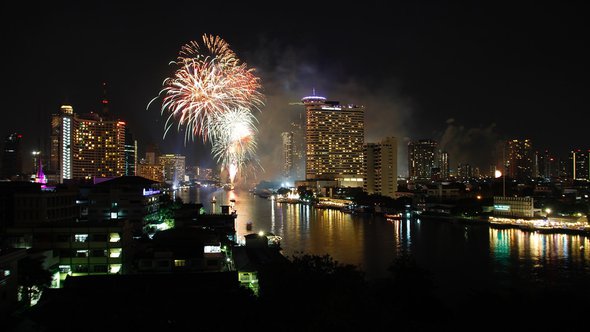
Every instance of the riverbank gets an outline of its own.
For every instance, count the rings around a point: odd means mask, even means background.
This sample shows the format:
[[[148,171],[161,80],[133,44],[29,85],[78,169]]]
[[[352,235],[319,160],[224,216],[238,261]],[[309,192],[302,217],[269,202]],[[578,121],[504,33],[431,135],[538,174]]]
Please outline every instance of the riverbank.
[[[528,221],[520,219],[515,219],[487,217],[471,217],[451,216],[437,215],[419,214],[415,216],[420,219],[441,220],[447,221],[455,223],[485,225],[495,229],[518,229],[524,231],[547,233],[581,235],[590,237],[590,225],[583,225],[573,224],[569,226],[561,224],[557,225],[549,225],[547,221],[541,221],[540,225],[538,220],[534,220]]]

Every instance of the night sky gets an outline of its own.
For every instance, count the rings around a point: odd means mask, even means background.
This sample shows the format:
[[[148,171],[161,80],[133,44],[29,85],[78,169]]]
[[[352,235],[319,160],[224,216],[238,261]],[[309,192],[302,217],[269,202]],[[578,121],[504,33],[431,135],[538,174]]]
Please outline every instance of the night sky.
[[[98,111],[102,82],[108,82],[111,110],[127,122],[139,142],[141,156],[147,143],[159,143],[162,152],[186,154],[190,163],[204,166],[211,165],[208,146],[197,142],[184,143],[184,133],[171,135],[162,140],[164,122],[158,104],[146,110],[147,103],[161,90],[163,80],[174,71],[168,63],[175,58],[182,45],[207,33],[219,35],[229,43],[240,59],[258,70],[267,104],[258,115],[260,161],[266,172],[259,177],[270,179],[280,170],[280,133],[288,129],[290,121],[298,117],[303,107],[288,105],[315,91],[329,99],[366,106],[366,141],[375,142],[386,136],[397,136],[400,143],[400,173],[407,171],[405,144],[410,139],[434,138],[449,152],[452,169],[461,161],[485,168],[493,162],[493,148],[498,140],[509,138],[531,138],[536,149],[548,149],[561,156],[573,148],[588,148],[588,24],[582,2],[561,3],[478,1],[472,2],[358,2],[354,5],[322,6],[314,2],[286,2],[273,5],[234,4],[220,1],[204,6],[199,1],[122,4],[102,2],[91,5],[80,2],[4,7],[1,15],[3,50],[2,64],[4,121],[0,121],[0,134],[4,136],[11,132],[23,132],[27,151],[48,142],[50,114],[66,101],[72,104],[76,113]]]

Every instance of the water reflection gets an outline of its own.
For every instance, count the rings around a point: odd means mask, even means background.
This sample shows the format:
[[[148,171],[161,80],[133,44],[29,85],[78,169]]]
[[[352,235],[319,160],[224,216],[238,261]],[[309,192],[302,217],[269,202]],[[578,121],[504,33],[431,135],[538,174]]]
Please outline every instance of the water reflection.
[[[251,232],[269,231],[282,237],[283,254],[289,256],[299,252],[322,255],[327,253],[339,262],[357,265],[363,269],[369,278],[388,276],[387,268],[401,252],[407,252],[416,257],[418,263],[447,281],[461,287],[466,284],[479,285],[485,279],[503,278],[507,280],[515,275],[535,278],[540,281],[550,278],[554,280],[575,275],[590,278],[590,263],[587,257],[590,241],[587,237],[577,235],[543,234],[512,229],[493,229],[483,225],[467,225],[441,220],[402,219],[389,221],[384,218],[367,215],[348,214],[337,210],[317,209],[307,205],[282,203],[252,195],[245,191],[228,191],[210,188],[195,188],[177,193],[183,202],[202,202],[207,212],[220,212],[221,205],[229,205],[233,197],[237,213],[236,232],[239,239]],[[252,222],[252,230],[245,228],[248,222]],[[215,196],[216,204],[210,203]]]

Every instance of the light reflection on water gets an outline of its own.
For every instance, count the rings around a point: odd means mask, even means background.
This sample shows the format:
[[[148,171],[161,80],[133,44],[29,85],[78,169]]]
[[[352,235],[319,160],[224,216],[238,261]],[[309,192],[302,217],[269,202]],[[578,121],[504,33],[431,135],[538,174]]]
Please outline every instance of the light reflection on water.
[[[412,254],[420,265],[431,271],[444,282],[464,287],[511,279],[515,277],[532,279],[543,282],[549,278],[553,283],[574,277],[590,279],[589,238],[577,235],[553,234],[542,234],[512,229],[493,229],[483,225],[474,226],[438,220],[403,219],[389,221],[382,217],[344,213],[337,210],[316,209],[308,205],[280,203],[253,195],[245,191],[228,192],[220,189],[204,188],[177,192],[183,202],[202,202],[207,211],[220,212],[220,205],[230,205],[230,192],[235,200],[235,208],[237,212],[236,231],[239,238],[249,233],[262,231],[271,232],[282,237],[283,253],[288,256],[301,252],[320,255],[329,254],[338,262],[357,265],[365,271],[368,278],[388,276],[387,268],[402,251]],[[252,222],[253,227],[250,231],[246,229],[247,222]],[[210,203],[213,196],[217,199],[215,204]]]

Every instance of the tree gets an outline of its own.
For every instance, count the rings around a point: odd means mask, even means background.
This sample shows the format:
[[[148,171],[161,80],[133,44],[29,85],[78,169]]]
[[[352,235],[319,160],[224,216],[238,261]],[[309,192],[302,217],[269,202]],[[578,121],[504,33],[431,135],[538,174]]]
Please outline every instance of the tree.
[[[33,298],[38,298],[41,294],[44,288],[51,284],[52,276],[50,272],[43,268],[43,260],[44,256],[36,257],[32,257],[28,256],[18,262],[18,284],[21,291],[23,301],[25,306],[30,307]]]

